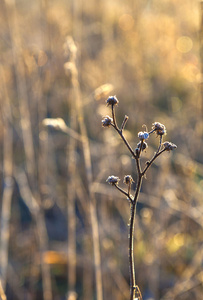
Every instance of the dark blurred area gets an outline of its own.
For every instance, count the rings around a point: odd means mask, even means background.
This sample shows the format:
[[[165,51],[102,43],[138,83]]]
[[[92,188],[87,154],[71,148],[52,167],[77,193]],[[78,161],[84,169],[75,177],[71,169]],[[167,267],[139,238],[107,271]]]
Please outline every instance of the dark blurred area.
[[[125,115],[129,116],[124,133],[133,149],[137,147],[139,131],[151,128],[154,121],[163,123],[168,131],[163,141],[171,141],[177,145],[176,151],[166,152],[158,158],[148,172],[143,184],[137,208],[134,251],[135,256],[136,278],[144,300],[190,299],[201,300],[203,292],[202,248],[203,232],[203,206],[202,202],[203,186],[203,105],[202,72],[203,65],[202,46],[203,37],[202,2],[185,0],[175,1],[138,1],[77,0],[29,1],[1,0],[0,5],[0,73],[1,77],[0,92],[0,180],[0,212],[1,216],[0,239],[0,298],[10,300],[94,300],[129,300],[128,229],[130,213],[129,203],[117,190],[106,183],[107,177],[112,174],[121,178],[130,173],[136,184],[136,164],[120,138],[112,128],[102,128],[101,118],[112,113],[105,103],[109,95],[116,95],[119,101],[116,111],[118,124],[121,124]],[[141,160],[142,167],[152,157],[158,146],[156,135],[151,135],[148,144],[148,148]],[[119,184],[125,189],[122,179]]]

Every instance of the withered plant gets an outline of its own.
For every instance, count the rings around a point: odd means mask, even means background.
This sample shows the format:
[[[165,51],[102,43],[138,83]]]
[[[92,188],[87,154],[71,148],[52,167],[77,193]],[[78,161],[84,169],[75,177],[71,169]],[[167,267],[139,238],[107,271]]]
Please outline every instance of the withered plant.
[[[143,179],[145,177],[146,173],[152,164],[160,155],[166,151],[170,151],[175,149],[178,147],[172,143],[167,141],[163,142],[163,137],[166,133],[166,127],[162,124],[158,122],[153,122],[151,131],[142,131],[138,132],[138,137],[139,141],[135,150],[133,150],[123,133],[126,124],[128,119],[126,114],[120,128],[117,124],[116,116],[115,112],[115,108],[119,102],[116,96],[110,96],[107,100],[107,106],[110,106],[111,108],[112,117],[108,116],[104,117],[102,121],[102,126],[106,128],[113,127],[117,132],[120,136],[136,163],[137,174],[136,187],[133,196],[131,193],[131,186],[134,181],[131,175],[125,175],[123,182],[127,185],[127,189],[125,190],[119,186],[119,177],[112,175],[107,178],[107,182],[113,186],[125,195],[130,204],[130,210],[129,233],[129,261],[130,283],[130,300],[142,300],[142,295],[139,288],[136,282],[135,273],[135,269],[133,249],[135,216],[136,214],[136,208]],[[153,133],[155,133],[159,139],[158,147],[152,158],[146,162],[144,168],[141,167],[140,160],[143,151],[147,151],[146,150],[148,146],[146,140],[148,140]]]

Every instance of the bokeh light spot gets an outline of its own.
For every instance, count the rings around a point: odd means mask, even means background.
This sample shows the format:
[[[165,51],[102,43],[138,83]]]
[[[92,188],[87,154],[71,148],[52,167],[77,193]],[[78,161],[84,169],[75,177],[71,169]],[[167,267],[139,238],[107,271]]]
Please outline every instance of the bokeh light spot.
[[[134,18],[129,14],[123,14],[119,19],[119,24],[120,28],[124,31],[127,31],[132,29],[134,24]]]
[[[187,53],[191,50],[193,46],[193,42],[191,38],[187,36],[183,36],[179,37],[176,43],[176,47],[179,52],[183,53]]]

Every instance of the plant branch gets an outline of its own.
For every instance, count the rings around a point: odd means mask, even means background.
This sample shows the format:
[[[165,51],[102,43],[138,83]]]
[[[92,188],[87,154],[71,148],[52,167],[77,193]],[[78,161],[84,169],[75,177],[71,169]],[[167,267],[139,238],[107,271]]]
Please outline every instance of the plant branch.
[[[133,203],[133,199],[129,192],[128,193],[126,192],[116,184],[114,184],[115,187],[128,198],[131,202],[132,203]]]
[[[128,192],[124,191],[123,189],[118,186],[119,178],[113,175],[108,177],[107,182],[113,185],[130,200],[131,204],[131,208],[129,230],[129,260],[130,282],[130,300],[143,299],[140,291],[138,285],[136,285],[135,271],[134,258],[133,248],[134,240],[134,229],[135,223],[136,207],[142,183],[143,178],[149,168],[155,160],[158,157],[165,151],[170,151],[178,147],[174,144],[169,142],[162,143],[162,136],[166,133],[166,129],[164,125],[158,122],[154,122],[151,132],[139,132],[138,135],[140,141],[137,145],[137,147],[134,152],[126,139],[123,134],[123,130],[129,117],[125,115],[120,130],[117,124],[114,106],[118,104],[118,99],[114,96],[110,96],[107,101],[107,105],[111,104],[112,112],[112,120],[110,117],[106,117],[102,122],[104,127],[109,127],[110,125],[117,131],[120,136],[135,160],[136,160],[137,174],[138,178],[134,197],[130,196],[131,184],[133,180],[131,175],[126,175],[124,178],[124,183],[128,185]],[[159,137],[159,144],[157,150],[151,160],[147,162],[145,167],[143,171],[142,171],[140,163],[141,152],[147,147],[147,143],[145,141],[154,131]],[[145,126],[147,131],[146,124]]]
[[[146,172],[158,156],[160,156],[165,150],[166,152],[166,149],[162,149],[161,151],[155,153],[155,154],[150,161],[147,162],[147,164],[142,173],[142,176],[144,176]]]
[[[121,132],[122,132],[126,124],[129,117],[126,115],[125,116],[123,122],[121,126]]]
[[[117,125],[115,113],[114,105],[113,104],[111,105],[112,109],[112,113],[113,123],[116,130],[119,131],[119,129]]]

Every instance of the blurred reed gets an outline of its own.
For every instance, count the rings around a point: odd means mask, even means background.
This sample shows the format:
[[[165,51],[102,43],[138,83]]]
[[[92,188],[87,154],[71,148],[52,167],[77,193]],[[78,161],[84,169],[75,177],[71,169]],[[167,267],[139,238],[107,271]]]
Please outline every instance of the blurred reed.
[[[0,273],[1,289],[2,299],[6,299],[6,297],[3,293],[5,291],[8,273],[8,257],[9,245],[10,229],[11,207],[12,198],[14,185],[13,178],[13,137],[12,118],[12,114],[10,100],[8,94],[5,78],[4,70],[1,65],[0,70],[1,74],[3,90],[3,97],[5,103],[1,102],[1,113],[4,121],[3,136],[3,172],[4,180],[3,184],[2,207],[1,211],[0,246]]]
[[[43,260],[44,253],[47,249],[47,236],[45,222],[42,209],[41,211],[39,194],[36,189],[37,185],[36,178],[35,158],[33,137],[31,127],[32,127],[31,122],[30,112],[28,104],[28,99],[26,83],[25,67],[23,53],[23,43],[21,40],[21,35],[19,27],[15,4],[15,2],[5,2],[5,11],[7,15],[8,27],[12,49],[12,61],[16,78],[17,92],[18,104],[22,136],[25,155],[26,169],[27,175],[19,170],[15,170],[15,176],[19,184],[20,191],[27,201],[28,206],[30,209],[30,199],[32,199],[31,209],[30,210],[35,220],[38,234],[42,272],[43,292],[45,300],[52,300],[50,268],[48,264],[44,263],[44,258]],[[32,194],[31,189],[35,192],[34,193],[38,199],[36,200]]]
[[[93,182],[93,178],[91,158],[89,143],[86,126],[84,119],[83,109],[81,99],[81,94],[80,87],[78,79],[78,72],[76,64],[76,57],[77,59],[76,53],[77,49],[74,42],[71,37],[67,37],[65,45],[67,54],[69,51],[69,60],[64,66],[66,72],[70,72],[71,76],[71,81],[73,89],[73,100],[71,100],[75,102],[75,111],[77,111],[77,115],[79,127],[82,138],[82,150],[84,158],[84,162],[86,174],[87,184],[87,192],[89,200],[90,216],[92,231],[93,244],[94,256],[95,274],[96,278],[96,285],[97,299],[102,300],[103,298],[102,283],[101,262],[99,240],[99,231],[97,218],[96,211],[96,201],[95,197],[94,192],[92,192],[91,186]]]

